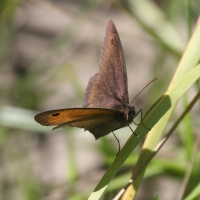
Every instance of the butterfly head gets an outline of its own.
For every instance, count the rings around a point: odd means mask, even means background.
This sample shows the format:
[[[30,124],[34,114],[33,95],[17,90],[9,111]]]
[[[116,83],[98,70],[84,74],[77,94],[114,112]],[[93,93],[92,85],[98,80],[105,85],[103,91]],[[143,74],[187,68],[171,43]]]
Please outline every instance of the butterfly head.
[[[136,115],[137,112],[134,106],[127,105],[126,110],[125,108],[125,113],[124,113],[126,120],[130,123],[131,123]]]

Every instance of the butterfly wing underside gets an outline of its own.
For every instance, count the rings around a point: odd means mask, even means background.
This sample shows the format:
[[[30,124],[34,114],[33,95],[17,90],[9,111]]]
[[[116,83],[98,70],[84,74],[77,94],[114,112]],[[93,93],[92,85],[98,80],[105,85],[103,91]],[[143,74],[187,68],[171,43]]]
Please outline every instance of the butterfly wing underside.
[[[58,110],[54,110],[41,113],[35,116],[35,120],[42,125],[47,126],[57,126],[53,129],[67,125],[82,128],[89,131],[94,135],[96,139],[122,127],[128,125],[128,121],[124,118],[124,114],[129,103],[128,92],[128,88],[126,67],[121,42],[118,33],[114,24],[111,20],[107,26],[106,33],[103,45],[101,51],[99,65],[99,72],[90,78],[85,94],[83,102],[83,108],[62,109]]]
[[[95,74],[94,76],[90,78],[88,85],[86,89],[85,96],[83,102],[84,107],[108,108],[120,110],[125,108],[125,105],[129,103],[127,78],[126,67],[122,47],[118,33],[114,24],[112,21],[109,21],[106,31],[106,33],[100,56],[99,67],[100,68],[99,73]]]
[[[86,108],[73,108],[71,109],[64,109],[48,111],[41,113],[40,113],[35,116],[35,120],[42,125],[47,126],[57,126],[52,129],[54,129],[59,128],[67,125],[70,126],[82,128],[89,131],[93,134],[96,139],[109,133],[124,126],[121,119],[120,120],[121,114],[119,111],[110,109]]]

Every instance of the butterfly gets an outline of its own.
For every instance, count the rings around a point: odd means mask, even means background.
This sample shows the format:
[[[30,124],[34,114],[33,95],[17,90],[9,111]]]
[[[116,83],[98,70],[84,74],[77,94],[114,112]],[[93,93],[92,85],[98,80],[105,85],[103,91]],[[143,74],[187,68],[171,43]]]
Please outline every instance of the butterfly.
[[[141,110],[137,111],[134,107],[129,104],[128,89],[128,82],[125,61],[122,47],[120,39],[116,28],[112,20],[110,20],[107,25],[105,37],[101,51],[100,55],[99,68],[99,73],[98,73],[91,77],[87,86],[83,102],[83,108],[72,108],[53,110],[48,111],[40,113],[35,116],[35,120],[42,125],[47,126],[57,126],[52,129],[56,129],[67,125],[68,126],[83,128],[87,130],[93,134],[96,139],[106,135],[116,130],[129,125],[138,114]]]

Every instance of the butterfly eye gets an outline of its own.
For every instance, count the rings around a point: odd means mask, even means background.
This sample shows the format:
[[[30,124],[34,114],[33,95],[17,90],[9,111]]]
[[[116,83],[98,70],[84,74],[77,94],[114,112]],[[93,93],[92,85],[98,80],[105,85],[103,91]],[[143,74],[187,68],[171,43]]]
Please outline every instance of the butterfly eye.
[[[130,114],[126,113],[123,113],[124,119],[128,120],[128,115]]]
[[[53,114],[51,115],[53,116],[59,116],[59,113],[55,113]]]

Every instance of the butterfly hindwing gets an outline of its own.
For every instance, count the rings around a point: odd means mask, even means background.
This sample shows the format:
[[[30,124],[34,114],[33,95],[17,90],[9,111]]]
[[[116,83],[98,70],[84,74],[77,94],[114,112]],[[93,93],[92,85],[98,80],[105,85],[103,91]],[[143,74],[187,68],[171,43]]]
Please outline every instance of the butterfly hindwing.
[[[128,93],[128,89],[127,78],[126,67],[122,47],[118,33],[114,24],[112,21],[109,21],[106,31],[106,33],[100,56],[99,67],[100,68],[99,73],[95,74],[89,81],[88,85],[86,89],[83,105],[85,107],[111,108],[112,109],[124,109],[125,105],[129,104]]]

